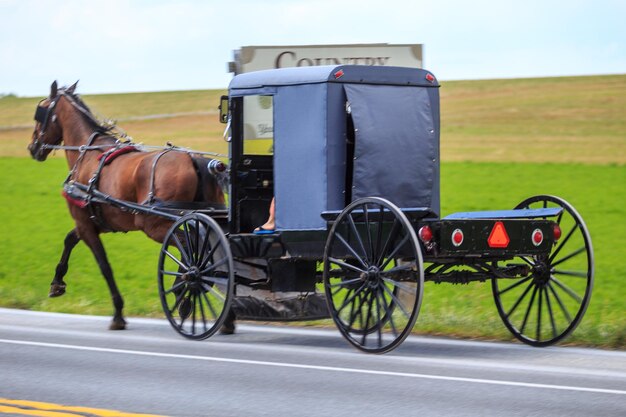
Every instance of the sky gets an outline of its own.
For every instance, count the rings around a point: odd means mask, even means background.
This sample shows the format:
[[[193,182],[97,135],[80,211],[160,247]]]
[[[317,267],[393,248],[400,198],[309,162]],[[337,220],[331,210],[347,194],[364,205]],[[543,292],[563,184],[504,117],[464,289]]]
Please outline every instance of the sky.
[[[45,96],[53,79],[66,86],[80,79],[78,91],[82,94],[226,88],[232,75],[227,72],[227,62],[232,60],[233,50],[249,45],[286,45],[379,43],[424,44],[424,66],[443,80],[508,78],[626,73],[626,0],[515,0],[456,0],[292,0],[204,0],[0,0],[0,94],[15,94],[21,96]]]

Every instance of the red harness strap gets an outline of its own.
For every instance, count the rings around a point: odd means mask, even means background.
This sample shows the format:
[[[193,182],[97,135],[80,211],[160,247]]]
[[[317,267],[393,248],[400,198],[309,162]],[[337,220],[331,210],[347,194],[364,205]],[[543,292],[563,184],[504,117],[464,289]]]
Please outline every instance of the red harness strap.
[[[140,150],[135,147],[136,146],[124,146],[110,153],[106,152],[100,155],[99,155],[97,159],[100,160],[106,155],[106,158],[104,162],[104,166],[109,164],[117,157],[124,154],[132,152],[136,152]]]
[[[62,196],[71,204],[80,208],[84,208],[88,205],[87,201],[78,199],[70,196],[64,189],[62,192]]]

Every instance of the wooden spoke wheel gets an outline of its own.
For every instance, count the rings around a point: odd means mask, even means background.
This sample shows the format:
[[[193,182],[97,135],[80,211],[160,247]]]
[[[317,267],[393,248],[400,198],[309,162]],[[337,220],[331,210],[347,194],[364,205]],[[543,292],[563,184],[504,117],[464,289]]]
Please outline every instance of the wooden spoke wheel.
[[[556,343],[570,334],[580,322],[588,306],[592,291],[594,276],[594,262],[592,244],[588,230],[581,217],[569,203],[557,197],[542,195],[525,199],[515,209],[561,207],[564,211],[553,220],[560,226],[561,235],[547,256],[517,257],[509,263],[527,266],[528,274],[513,281],[493,278],[492,283],[493,294],[499,314],[506,326],[516,338],[525,343],[535,346],[546,346]]]
[[[211,218],[203,214],[193,213],[183,217],[174,223],[167,233],[162,246],[158,264],[158,290],[164,313],[172,326],[182,336],[192,339],[205,339],[215,333],[222,325],[229,311],[234,291],[234,273],[233,260],[228,241],[218,224]]]
[[[401,210],[390,202],[382,198],[370,197],[355,201],[344,209],[333,224],[327,239],[324,256],[324,286],[330,313],[342,335],[355,347],[365,352],[376,353],[388,352],[398,346],[410,333],[417,318],[422,301],[424,277],[422,253],[413,227]]]

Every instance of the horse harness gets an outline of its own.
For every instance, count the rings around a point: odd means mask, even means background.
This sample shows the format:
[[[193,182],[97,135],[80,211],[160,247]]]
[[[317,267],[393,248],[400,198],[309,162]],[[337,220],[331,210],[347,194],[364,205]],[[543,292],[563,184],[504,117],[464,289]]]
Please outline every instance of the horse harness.
[[[102,212],[102,205],[93,201],[94,197],[94,191],[98,190],[103,168],[108,165],[119,156],[133,152],[142,152],[135,144],[129,143],[118,143],[110,147],[97,157],[98,165],[88,182],[85,192],[78,195],[72,191],[76,182],[74,177],[79,165],[87,151],[91,149],[89,143],[80,154],[77,160],[64,183],[64,197],[71,203],[80,207],[89,209],[91,219],[102,231],[114,232],[118,231],[106,221]],[[156,168],[160,159],[173,149],[166,149],[156,154],[152,162],[150,176],[150,186],[147,199],[140,204],[144,205],[151,205],[155,203],[155,182]],[[94,132],[90,137],[91,143],[99,136],[98,132]]]
[[[103,168],[121,155],[132,152],[142,152],[142,148],[151,148],[142,145],[141,148],[127,139],[124,133],[122,139],[111,137],[116,139],[115,144],[95,145],[96,139],[100,136],[109,134],[115,126],[102,126],[84,106],[82,102],[76,102],[73,95],[61,90],[57,96],[51,99],[51,103],[47,107],[41,106],[41,102],[37,107],[34,118],[41,126],[34,143],[42,149],[60,149],[68,151],[78,151],[79,155],[63,183],[63,190],[62,194],[69,203],[81,208],[89,209],[91,219],[101,231],[115,232],[119,231],[107,223],[102,212],[101,202],[94,201],[94,195],[98,188]],[[50,122],[54,122],[56,118],[54,111],[58,99],[62,95],[96,127],[94,131],[89,137],[85,145],[75,146],[52,144],[39,144]],[[183,148],[178,148],[169,143],[166,147],[151,147],[160,150],[155,156],[152,162],[150,176],[150,186],[147,199],[139,204],[144,205],[154,205],[173,208],[199,208],[197,203],[183,202],[163,202],[155,197],[155,177],[157,164],[164,155],[172,151],[180,151],[191,153],[191,151]],[[74,177],[87,152],[97,150],[104,152],[97,157],[98,166],[86,185],[77,182]],[[215,153],[193,151],[193,153],[223,156]],[[207,204],[223,210],[223,204]],[[206,207],[207,203],[203,201],[202,205]]]
[[[35,145],[43,149],[61,149],[79,152],[78,158],[68,174],[64,182],[62,195],[69,203],[81,208],[89,209],[91,220],[103,231],[116,232],[117,230],[107,223],[103,215],[101,204],[93,203],[94,191],[98,190],[99,182],[103,168],[119,156],[131,152],[141,151],[137,146],[129,141],[123,141],[116,140],[116,144],[98,145],[94,144],[97,138],[111,130],[100,125],[90,112],[74,100],[72,96],[64,91],[60,91],[56,97],[52,98],[50,104],[46,107],[42,106],[40,102],[35,111],[34,119],[41,124],[38,135],[35,139]],[[78,146],[39,144],[49,124],[57,119],[54,112],[58,99],[63,95],[67,97],[69,102],[95,125],[99,127],[88,137],[86,145]],[[85,192],[77,193],[75,187],[76,181],[74,177],[87,152],[93,150],[99,150],[104,152],[96,158],[99,162],[97,168],[89,180]],[[150,179],[150,188],[147,201],[141,204],[150,204],[154,203],[155,186],[154,182],[156,166],[159,159],[172,149],[165,149],[157,154],[152,164]]]

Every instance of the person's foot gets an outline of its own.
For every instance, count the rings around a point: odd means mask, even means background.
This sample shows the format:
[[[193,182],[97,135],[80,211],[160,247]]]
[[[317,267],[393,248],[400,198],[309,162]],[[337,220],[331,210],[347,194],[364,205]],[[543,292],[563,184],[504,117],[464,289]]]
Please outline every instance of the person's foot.
[[[272,221],[268,221],[263,225],[259,227],[257,227],[254,231],[255,234],[264,234],[273,233],[275,230],[275,223]]]

